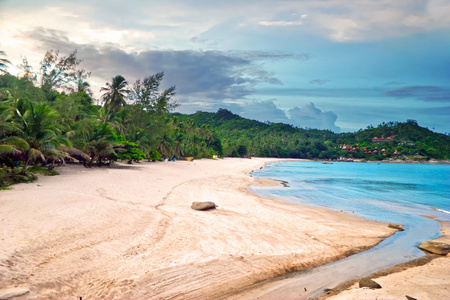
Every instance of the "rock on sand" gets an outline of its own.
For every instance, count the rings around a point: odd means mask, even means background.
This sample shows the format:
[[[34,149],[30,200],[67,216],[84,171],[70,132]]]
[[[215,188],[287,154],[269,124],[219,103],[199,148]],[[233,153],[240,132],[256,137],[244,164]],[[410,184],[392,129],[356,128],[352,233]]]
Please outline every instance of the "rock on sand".
[[[195,210],[199,210],[201,211],[214,209],[216,208],[216,204],[215,203],[210,201],[202,202],[197,202],[197,201],[192,203],[191,208]]]
[[[418,247],[419,249],[427,251],[435,254],[442,255],[448,255],[446,254],[450,253],[450,245],[445,243],[439,242],[430,241],[427,241],[420,243]]]

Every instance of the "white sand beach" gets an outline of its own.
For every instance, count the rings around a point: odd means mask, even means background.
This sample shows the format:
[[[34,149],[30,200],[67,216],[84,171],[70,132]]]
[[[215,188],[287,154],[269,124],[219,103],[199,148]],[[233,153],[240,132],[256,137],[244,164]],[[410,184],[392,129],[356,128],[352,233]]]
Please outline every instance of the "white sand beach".
[[[304,270],[336,260],[371,247],[395,232],[385,224],[364,220],[352,215],[315,208],[293,205],[270,199],[263,199],[246,191],[250,185],[275,183],[255,179],[248,174],[274,159],[255,158],[251,159],[228,159],[142,163],[130,165],[120,164],[110,167],[86,169],[81,166],[66,166],[58,168],[59,176],[41,177],[35,183],[15,185],[12,190],[0,191],[0,295],[14,288],[29,292],[15,299],[147,299],[215,299],[227,296],[255,283],[297,270]],[[193,201],[214,201],[218,209],[207,211],[194,211],[190,206]]]

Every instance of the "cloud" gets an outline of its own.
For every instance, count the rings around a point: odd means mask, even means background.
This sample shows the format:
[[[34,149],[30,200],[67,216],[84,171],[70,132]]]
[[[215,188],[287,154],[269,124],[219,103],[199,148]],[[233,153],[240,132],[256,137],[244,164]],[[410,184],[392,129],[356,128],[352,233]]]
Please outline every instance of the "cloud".
[[[450,122],[450,106],[446,106],[444,107],[438,107],[428,108],[422,109],[422,111],[426,111],[428,115],[432,116],[441,115],[447,117],[447,122]]]
[[[257,84],[283,85],[273,72],[267,71],[262,64],[264,61],[273,60],[296,59],[306,59],[307,55],[293,54],[281,52],[247,51],[227,51],[175,50],[168,49],[162,50],[127,51],[112,43],[99,45],[87,44],[80,44],[70,41],[67,37],[65,32],[39,27],[26,34],[28,37],[38,41],[43,52],[50,49],[58,49],[63,53],[67,53],[77,49],[79,58],[84,58],[84,66],[88,71],[92,70],[93,77],[102,78],[106,81],[119,73],[130,81],[163,71],[165,72],[165,80],[168,84],[177,86],[177,92],[180,97],[200,98],[206,100],[242,99],[254,93]]]
[[[336,114],[330,111],[326,112],[316,108],[312,102],[308,102],[306,105],[301,108],[297,107],[288,110],[288,115],[293,125],[305,128],[326,129],[336,132],[340,132],[340,128],[335,125],[337,118]]]
[[[194,44],[201,44],[203,45],[214,46],[218,44],[216,42],[212,42],[208,39],[203,39],[197,36],[194,36],[190,38],[190,41]]]
[[[303,128],[309,128],[329,130],[336,132],[340,132],[340,128],[335,125],[337,118],[336,114],[330,111],[326,112],[319,109],[311,102],[309,102],[301,108],[297,107],[290,109],[286,112],[275,105],[274,100],[265,100],[267,101],[251,102],[242,105],[241,116],[262,121],[267,121],[283,123]]]
[[[368,40],[375,40],[408,35],[415,33],[450,27],[450,21],[447,16],[450,12],[450,4],[444,0],[432,0],[428,1],[416,0],[402,1],[380,0],[368,0],[356,3],[351,1],[324,1],[320,3],[323,5],[306,5],[311,10],[307,12],[311,17],[309,20],[311,25],[308,29],[317,31],[331,39],[341,42],[346,42]]]
[[[384,86],[397,85],[401,85],[405,84],[405,82],[391,81],[386,83],[385,82]]]
[[[63,46],[67,45],[71,43],[68,38],[66,32],[58,30],[52,29],[47,29],[41,26],[40,26],[29,32],[25,33],[27,37],[40,42],[41,46],[43,45],[56,46]]]
[[[314,79],[316,80],[312,80],[308,83],[313,84],[323,85],[326,84],[330,82],[330,80],[322,79]]]
[[[297,127],[330,130],[336,132],[340,132],[340,127],[335,125],[337,118],[336,114],[330,111],[326,112],[319,109],[312,102],[308,102],[303,108],[295,107],[286,111],[279,108],[275,103],[275,99],[261,101],[251,101],[239,103],[228,103],[224,102],[220,103],[212,103],[208,106],[203,103],[198,103],[192,102],[182,106],[178,111],[184,113],[190,114],[196,111],[206,111],[215,112],[220,108],[227,109],[245,118],[256,120],[263,122],[269,121],[275,123],[279,123],[290,124]]]
[[[281,110],[275,105],[274,100],[268,100],[264,101],[255,101],[243,103],[241,106],[241,111],[238,113],[243,117],[258,120],[262,122],[268,121],[276,123],[284,123],[289,124],[290,122],[289,118],[286,115],[285,111]]]
[[[349,41],[376,40],[448,28],[450,27],[450,3],[446,0],[408,0],[398,1],[386,0],[344,1],[325,0],[321,1],[279,1],[275,0],[219,1],[180,0],[155,2],[133,1],[124,6],[122,2],[112,1],[105,5],[98,1],[79,0],[74,7],[73,1],[64,0],[18,1],[9,0],[4,2],[4,9],[0,10],[0,19],[26,27],[32,24],[43,24],[47,27],[69,30],[72,38],[94,31],[125,31],[119,42],[127,41],[127,47],[140,42],[144,44],[150,41],[164,46],[170,43],[172,48],[187,41],[194,36],[200,39],[192,42],[204,42],[201,34],[217,26],[222,28],[214,38],[229,39],[224,32],[232,30],[242,24],[251,28],[258,27],[274,27],[274,30],[293,30],[326,37],[330,39],[344,42]],[[134,34],[126,35],[125,32],[153,33],[152,38],[147,37],[143,40],[129,38]],[[216,45],[216,41],[209,41],[212,45]],[[239,34],[239,30],[232,32]]]
[[[304,23],[300,21],[260,21],[259,24],[265,26],[290,26],[301,25]]]
[[[294,97],[299,96],[305,97],[336,98],[336,97],[349,99],[358,98],[374,98],[379,97],[383,95],[383,89],[375,87],[366,88],[366,87],[358,88],[360,87],[350,88],[331,88],[323,87],[301,88],[295,88],[289,87],[285,88],[281,88],[274,86],[270,87],[258,88],[258,94],[269,96],[276,95],[290,96]]]
[[[232,54],[241,57],[253,60],[268,61],[276,61],[290,59],[298,60],[302,61],[303,60],[307,60],[311,59],[310,54],[306,53],[293,53],[282,51],[235,51],[228,51]]]
[[[247,100],[255,91],[255,86],[262,84],[281,85],[282,83],[273,73],[264,69],[261,63],[268,60],[279,60],[292,59],[301,60],[308,59],[308,56],[281,52],[247,51],[231,51],[165,50],[126,51],[111,43],[98,46],[89,44],[78,44],[69,40],[64,32],[38,27],[27,35],[32,38],[41,42],[41,49],[60,49],[62,53],[77,50],[80,58],[85,58],[84,66],[88,71],[92,70],[93,76],[107,80],[118,74],[123,75],[130,83],[139,78],[163,71],[165,72],[164,84],[177,86],[177,101],[185,107],[180,111],[197,110],[215,111],[219,108],[226,108],[244,117],[261,121],[279,122],[286,123],[301,127],[306,127],[339,131],[339,127],[335,126],[336,116],[333,112],[325,112],[315,107],[313,103],[309,103],[301,109],[296,107],[286,112],[276,106],[274,100],[254,101]],[[317,83],[326,82],[318,79]]]
[[[419,100],[430,102],[450,102],[450,88],[443,88],[436,86],[406,86],[404,87],[392,90],[388,90],[384,92],[387,96],[398,98],[415,98]]]
[[[198,102],[190,102],[185,105],[180,106],[178,110],[180,112],[189,114],[198,111],[205,111],[214,112],[220,109],[227,109],[240,116],[246,118],[261,121],[259,122],[264,122],[268,121],[276,123],[291,123],[285,111],[277,107],[273,99],[261,101],[225,102],[214,102],[210,103]]]

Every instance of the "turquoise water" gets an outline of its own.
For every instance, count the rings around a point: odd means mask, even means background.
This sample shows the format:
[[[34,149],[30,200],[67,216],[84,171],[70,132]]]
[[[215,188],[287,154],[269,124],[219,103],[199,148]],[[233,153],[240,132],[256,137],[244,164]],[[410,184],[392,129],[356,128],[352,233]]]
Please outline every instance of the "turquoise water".
[[[371,250],[351,256],[343,260],[305,272],[297,274],[298,285],[309,285],[307,296],[315,296],[323,292],[323,288],[332,288],[347,281],[365,276],[383,269],[421,257],[426,255],[416,247],[420,242],[440,236],[440,223],[423,215],[433,216],[441,220],[450,221],[450,165],[391,164],[387,163],[343,163],[323,164],[319,162],[290,161],[269,164],[252,174],[256,177],[276,179],[286,182],[284,187],[255,187],[250,190],[262,196],[276,198],[295,204],[325,207],[331,209],[359,215],[365,218],[392,223],[403,224],[405,231],[396,233]]]
[[[254,190],[259,193],[279,197],[290,197],[288,201],[346,211],[360,215],[370,219],[391,222],[397,217],[396,213],[411,212],[424,214],[429,213],[435,215],[437,210],[444,213],[437,213],[442,218],[450,217],[450,165],[395,164],[383,163],[343,163],[323,164],[319,162],[282,162],[270,164],[260,170],[253,172],[253,176],[282,180],[287,182],[288,187],[278,188],[259,188]]]

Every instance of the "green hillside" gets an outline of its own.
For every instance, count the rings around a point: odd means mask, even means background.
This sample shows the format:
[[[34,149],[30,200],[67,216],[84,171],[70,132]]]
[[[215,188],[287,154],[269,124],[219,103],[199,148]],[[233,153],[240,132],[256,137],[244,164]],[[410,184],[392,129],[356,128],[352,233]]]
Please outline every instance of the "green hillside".
[[[101,88],[100,99],[92,99],[93,94],[87,79],[91,73],[79,68],[81,60],[76,57],[76,50],[66,57],[61,57],[58,51],[47,51],[37,72],[33,72],[25,58],[21,67],[25,72],[18,77],[7,74],[0,75],[0,188],[17,182],[27,182],[35,179],[34,173],[42,172],[42,168],[47,168],[51,174],[55,165],[69,162],[82,163],[87,167],[100,166],[117,161],[135,162],[145,159],[150,161],[176,157],[190,157],[199,158],[217,156],[248,156],[319,159],[327,160],[359,158],[369,160],[383,160],[392,158],[410,160],[450,159],[450,137],[421,127],[413,119],[403,123],[384,123],[375,128],[371,126],[358,132],[337,134],[327,130],[303,129],[280,123],[264,123],[243,118],[223,108],[215,113],[199,112],[189,115],[170,113],[179,104],[172,100],[176,90],[174,86],[164,90],[159,89],[165,72],[148,75],[130,84],[122,75],[115,76]]]
[[[190,115],[175,114],[180,120],[185,121],[191,119],[196,126],[207,126],[213,130],[222,141],[224,156],[242,156],[246,155],[267,157],[321,159],[362,158],[368,160],[382,160],[390,158],[422,160],[420,159],[450,159],[450,136],[433,132],[418,125],[416,121],[410,120],[403,123],[391,122],[382,124],[375,128],[371,127],[354,133],[345,133],[337,134],[330,131],[310,129],[307,130],[280,123],[264,123],[243,118],[224,109],[220,109],[217,113],[200,112]]]

